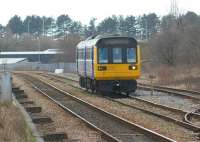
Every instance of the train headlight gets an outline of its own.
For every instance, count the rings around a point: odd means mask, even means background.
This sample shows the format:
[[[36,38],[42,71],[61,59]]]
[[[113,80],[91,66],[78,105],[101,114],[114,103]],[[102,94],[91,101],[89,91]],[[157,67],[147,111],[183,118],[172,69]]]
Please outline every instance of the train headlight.
[[[137,68],[138,67],[134,65],[130,65],[129,68],[129,70],[136,70]]]
[[[135,70],[137,68],[134,66],[132,66],[132,69]]]

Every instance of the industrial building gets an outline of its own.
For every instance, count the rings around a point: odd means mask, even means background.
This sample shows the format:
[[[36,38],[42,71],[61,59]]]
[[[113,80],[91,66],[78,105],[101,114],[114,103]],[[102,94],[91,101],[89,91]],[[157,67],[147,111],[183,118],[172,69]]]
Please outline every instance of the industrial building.
[[[19,59],[23,60],[27,60],[29,62],[35,62],[48,63],[52,63],[58,61],[62,61],[62,58],[64,54],[63,53],[63,52],[57,49],[47,49],[49,50],[41,51],[24,51],[20,52],[16,51],[12,52],[0,52],[0,60],[2,63],[0,64],[5,64],[10,62],[11,59],[12,61],[16,59],[19,63]]]

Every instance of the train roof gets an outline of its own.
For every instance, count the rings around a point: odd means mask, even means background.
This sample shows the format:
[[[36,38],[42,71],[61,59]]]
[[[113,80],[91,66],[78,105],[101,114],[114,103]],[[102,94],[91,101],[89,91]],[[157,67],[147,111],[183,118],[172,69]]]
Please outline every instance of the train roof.
[[[98,36],[91,38],[89,38],[85,40],[80,42],[77,46],[79,48],[84,48],[86,45],[88,47],[96,45],[102,40],[107,39],[122,38],[126,38],[134,40],[135,43],[137,43],[136,39],[132,37],[124,36],[104,36],[98,35]]]

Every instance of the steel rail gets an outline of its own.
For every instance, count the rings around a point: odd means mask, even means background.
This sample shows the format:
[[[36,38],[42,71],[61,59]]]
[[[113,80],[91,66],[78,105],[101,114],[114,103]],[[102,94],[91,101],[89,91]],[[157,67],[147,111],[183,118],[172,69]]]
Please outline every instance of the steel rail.
[[[166,93],[170,93],[171,95],[175,95],[188,98],[198,100],[200,100],[200,92],[191,90],[181,89],[177,89],[168,87],[153,85],[138,83],[138,88],[147,90],[151,90],[153,86],[153,90],[162,92]],[[49,73],[50,75],[63,79],[67,79],[75,82],[79,82],[78,79],[74,79],[67,77],[62,76],[53,74],[54,73]]]
[[[180,120],[164,115],[158,113],[154,113],[154,112],[131,105],[126,104],[116,100],[109,97],[105,97],[108,99],[115,102],[125,106],[128,107],[136,109],[144,112],[161,118],[175,123],[181,126],[194,131],[196,132],[200,130],[200,127],[195,125],[195,123],[193,123],[186,118],[191,118],[192,116],[197,118],[200,119],[200,115],[197,113],[193,112],[189,112],[179,109],[172,107],[167,106],[155,103],[139,98],[130,96],[129,98],[132,99],[146,103],[158,108],[166,109],[173,112],[180,113],[181,113],[182,116],[182,120]],[[60,79],[56,78],[52,78],[55,79],[53,80],[62,81],[60,80],[61,78],[64,83],[63,79],[66,79],[71,81],[78,82],[77,80],[69,79],[66,77],[59,76],[52,74],[44,74],[40,73],[42,76],[50,78],[55,77],[59,77]],[[75,87],[79,89],[81,88],[72,85],[72,87]]]
[[[153,87],[163,89],[168,89],[174,91],[186,93],[197,94],[195,95],[200,95],[200,91],[191,90],[181,89],[179,89],[170,87],[155,85],[153,85]],[[149,84],[141,83],[137,83],[140,85],[145,86],[149,86]]]
[[[60,107],[66,111],[70,113],[84,122],[89,126],[101,133],[103,135],[103,139],[104,138],[110,142],[110,141],[113,142],[122,142],[122,141],[113,136],[101,129],[96,126],[90,122],[88,121],[84,118],[80,116],[80,115],[73,111],[68,108],[60,102],[55,99],[46,93],[45,93],[43,89],[41,89],[34,84],[33,81],[33,79],[32,81],[29,77],[29,79],[26,77],[24,78],[28,81],[30,81],[29,82],[33,88],[37,90],[40,93],[44,95],[49,99],[55,103]]]
[[[152,86],[147,84],[143,84],[139,83],[138,86],[139,89],[148,90],[148,91],[153,89],[154,90],[160,92],[169,93],[171,95],[175,95],[181,97],[183,97],[191,99],[200,101],[200,94],[192,93],[187,93],[189,92],[185,93],[181,91],[183,90],[179,89],[177,89],[166,87],[156,86]]]
[[[113,99],[109,97],[105,97],[111,101],[113,101],[120,104],[125,106],[128,107],[139,110],[143,112],[148,113],[148,114],[156,116],[165,120],[170,121],[181,126],[196,132],[200,131],[200,127],[195,125],[195,124],[190,121],[189,123],[188,121],[184,119],[186,114],[190,112],[186,112],[182,110],[166,106],[165,106],[158,104],[150,104],[163,109],[167,109],[174,112],[174,111],[178,113],[181,113],[182,117],[182,119],[185,121],[180,120],[164,115],[157,113],[155,113],[151,111],[144,109],[131,105],[126,104],[114,99]],[[66,79],[68,79],[68,80],[77,82],[76,80],[65,78],[63,78],[59,76],[59,79],[55,78],[53,78],[57,80],[58,81],[62,81],[60,79]],[[192,113],[189,114],[196,117],[198,117],[200,120],[200,115],[196,113],[192,112]],[[53,74],[50,74],[50,76],[45,74],[45,77],[50,77],[52,75],[55,77],[57,77],[57,76]],[[135,99],[139,100],[136,98],[134,98],[130,96],[129,98],[131,99]],[[144,102],[149,103],[151,103],[144,100],[142,100]],[[79,87],[74,86],[72,86],[77,88],[80,89]]]
[[[168,116],[153,112],[142,108],[131,105],[126,104],[120,101],[107,97],[106,98],[108,99],[124,106],[131,108],[136,109],[151,115],[158,116],[156,117],[161,118],[165,120],[173,122],[173,123],[186,128],[195,132],[199,132],[200,131],[200,127],[195,125],[195,124],[190,122],[189,124],[188,121],[185,121],[185,122],[178,119],[173,118]],[[193,113],[189,113],[192,115],[193,115]],[[182,116],[185,117],[185,115]]]
[[[171,95],[175,95],[188,98],[198,100],[200,100],[200,92],[196,91],[181,89],[177,89],[168,87],[152,85],[146,84],[138,83],[138,88],[146,90],[151,90],[153,86],[153,90],[162,92],[166,93],[170,93]],[[50,73],[49,74],[62,79],[62,78],[70,80],[76,82],[78,82],[78,79],[74,79],[58,75],[57,75]]]
[[[119,123],[119,124],[123,124],[123,127],[128,127],[129,130],[130,128],[137,132],[144,134],[146,137],[147,135],[149,139],[150,137],[150,141],[154,139],[159,141],[168,142],[173,142],[176,140],[173,140],[162,135],[158,133],[152,131],[136,124],[128,121],[120,117],[105,111],[106,110],[102,110],[102,109],[95,106],[78,98],[74,96],[68,92],[64,91],[60,89],[59,89],[51,84],[44,81],[44,80],[36,78],[34,79],[34,78],[30,76],[29,75],[29,79],[30,81],[30,77],[32,78],[31,80],[33,84],[34,80],[37,80],[41,83],[46,85],[50,87],[55,90],[61,94],[62,94],[73,100],[85,105],[89,108],[93,108],[91,109],[94,110],[100,113],[101,113],[101,115],[108,117],[112,119],[112,121],[115,121]],[[62,103],[55,100],[55,98],[50,98],[55,102],[59,104],[61,105],[59,106],[63,106],[63,104]],[[44,92],[41,88],[40,91],[41,92],[47,96],[50,96],[46,93],[44,93]],[[44,90],[46,90],[45,88]],[[85,119],[84,117],[83,119]],[[117,137],[119,137],[118,135]],[[38,86],[37,87],[38,89]]]
[[[189,90],[183,89],[179,89],[163,86],[153,85],[153,86],[149,84],[139,83],[138,82],[139,87],[142,87],[140,88],[144,87],[144,90],[146,85],[147,89],[146,87],[147,90],[151,89],[152,86],[154,90],[163,91],[167,93],[177,93],[177,95],[181,94],[182,93],[189,93],[194,94],[200,97],[200,91]],[[50,73],[46,73],[48,74],[62,79],[66,79],[76,82],[78,82],[78,79],[74,79],[67,77],[59,75],[55,75],[55,74],[48,72]],[[183,94],[183,96],[189,97],[191,97],[186,95],[188,94]],[[44,74],[42,73],[36,73],[39,74]],[[177,92],[172,92],[172,91],[176,91]],[[198,99],[200,99],[199,97]]]
[[[184,111],[184,110],[173,107],[171,107],[164,105],[159,104],[146,100],[144,100],[144,99],[133,96],[129,96],[130,98],[135,99],[139,101],[141,101],[155,106],[158,107],[165,109],[168,109],[174,112],[185,113],[185,114],[189,112],[190,111]],[[51,73],[49,74],[39,74],[46,77],[51,77],[49,76],[57,77],[52,79],[54,79],[58,81],[61,81],[64,83],[65,81],[62,80],[67,80],[68,80],[78,83],[78,82],[77,80],[62,76],[58,75],[56,75]],[[198,117],[200,117],[200,114],[193,112],[191,112],[192,114]],[[59,79],[57,78],[59,78],[61,78]],[[63,79],[61,80],[59,80],[61,79]]]
[[[199,109],[195,110],[196,111],[186,113],[184,117],[184,121],[192,125],[195,125],[195,123],[191,121],[191,119],[194,114],[195,113],[199,113],[200,111],[200,109]]]

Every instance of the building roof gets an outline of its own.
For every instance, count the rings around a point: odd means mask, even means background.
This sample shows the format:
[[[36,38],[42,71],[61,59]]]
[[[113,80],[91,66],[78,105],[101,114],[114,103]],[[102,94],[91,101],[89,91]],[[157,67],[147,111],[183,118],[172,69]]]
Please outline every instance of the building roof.
[[[63,53],[63,52],[57,49],[48,49],[44,51],[19,51],[21,52],[17,51],[12,51],[4,52],[0,52],[0,55],[23,55],[21,54],[26,55],[31,55],[46,54],[58,54]]]
[[[25,59],[27,58],[0,58],[0,64],[12,64],[17,63],[23,61],[27,60]]]

